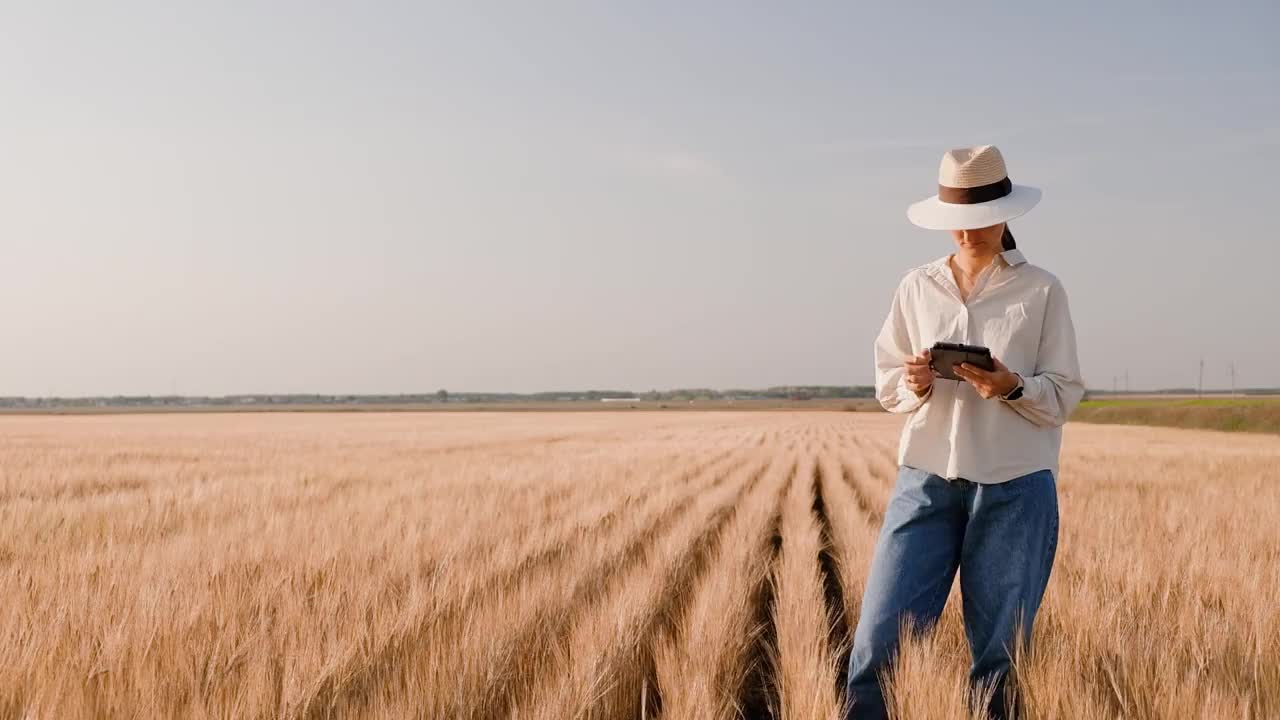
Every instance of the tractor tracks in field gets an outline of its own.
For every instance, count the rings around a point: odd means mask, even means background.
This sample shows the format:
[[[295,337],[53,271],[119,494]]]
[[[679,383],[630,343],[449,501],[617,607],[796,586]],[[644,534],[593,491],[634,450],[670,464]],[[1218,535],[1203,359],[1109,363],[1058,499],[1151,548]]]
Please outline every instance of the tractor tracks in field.
[[[849,437],[831,438],[804,428],[788,429],[769,439],[762,433],[705,459],[671,479],[685,488],[664,507],[644,503],[645,495],[629,496],[613,508],[552,537],[490,577],[440,595],[449,598],[369,654],[365,653],[323,679],[302,706],[288,716],[294,720],[312,720],[356,714],[376,703],[380,687],[404,677],[436,653],[447,666],[448,650],[433,650],[426,645],[447,646],[468,613],[533,577],[579,558],[593,558],[580,575],[566,575],[565,593],[542,609],[539,621],[520,628],[484,652],[484,673],[461,685],[439,708],[463,719],[505,718],[525,706],[537,706],[543,688],[573,682],[550,673],[565,662],[566,643],[578,625],[616,599],[623,583],[631,583],[654,545],[691,522],[693,511],[703,518],[689,545],[681,545],[653,582],[662,584],[661,599],[651,607],[629,610],[635,643],[616,642],[602,649],[593,661],[605,680],[601,694],[585,712],[634,707],[636,717],[661,717],[663,705],[656,674],[654,643],[682,623],[692,595],[722,545],[725,529],[739,511],[737,505],[761,495],[756,489],[773,461],[754,454],[766,440],[792,446],[786,472],[761,542],[768,571],[745,592],[752,598],[746,669],[737,694],[737,707],[743,718],[775,718],[781,715],[778,669],[773,663],[778,647],[778,590],[774,579],[786,541],[782,528],[784,497],[794,492],[793,510],[803,497],[812,525],[801,545],[815,599],[804,615],[812,620],[807,638],[822,634],[837,667],[813,686],[837,704],[843,695],[851,631],[847,587],[833,533],[832,513],[853,512],[877,527],[883,516],[882,495],[871,459],[859,456],[875,450],[858,441],[858,450],[847,453]],[[582,547],[616,531],[619,522],[644,508],[651,507],[643,525],[614,540],[608,554],[581,553]],[[546,499],[554,506],[566,506],[576,495],[556,493]],[[698,499],[710,492],[730,493],[719,505]],[[624,689],[642,688],[633,699]],[[528,536],[524,526],[516,535]]]
[[[833,525],[833,513],[853,513],[861,518],[854,521],[856,526],[866,525],[868,533],[861,540],[874,542],[874,531],[883,519],[883,510],[863,483],[876,483],[869,471],[859,472],[840,448],[849,444],[845,438],[837,438],[832,445],[829,439],[802,436],[802,459],[795,468],[783,496],[791,492],[793,483],[805,483],[810,489],[812,519],[822,540],[812,560],[820,580],[824,606],[814,610],[824,615],[820,620],[829,631],[827,641],[835,668],[833,688],[813,688],[813,692],[831,694],[837,704],[843,703],[853,631],[850,602],[856,602],[856,596],[850,598],[848,573],[842,573],[841,563],[853,562],[847,544],[840,548]],[[779,682],[768,659],[777,652],[776,591],[772,583],[766,582],[756,589],[757,599],[756,623],[759,629],[752,652],[755,658],[739,703],[743,719],[751,720],[773,720],[786,714],[779,693]],[[786,539],[781,531],[782,510],[779,506],[770,529],[771,555],[769,561],[770,573],[776,570]],[[842,499],[841,505],[834,505],[829,492],[823,487],[829,483]],[[806,472],[805,454],[812,463],[812,470]],[[859,444],[858,452],[869,451]]]
[[[429,611],[405,632],[388,639],[372,656],[357,656],[343,669],[324,677],[306,703],[292,716],[299,720],[318,720],[342,715],[369,702],[372,690],[394,672],[406,655],[432,651],[426,638],[452,626],[458,626],[469,611],[502,588],[511,588],[538,573],[570,559],[586,543],[591,542],[645,505],[645,495],[631,495],[599,518],[571,530],[485,582],[472,584],[461,594],[444,593],[450,598],[448,604]],[[740,459],[731,448],[720,452],[677,474],[673,480],[688,487],[679,500],[662,509],[613,556],[598,563],[575,582],[565,601],[567,606],[592,599],[610,574],[619,573],[638,560],[645,546],[670,528],[688,510],[698,495],[725,482]],[[548,643],[538,646],[535,635],[551,626],[559,630],[566,622],[559,613],[548,616],[548,622],[511,640],[506,658],[520,657],[520,648],[534,647],[536,652],[549,651]],[[468,698],[467,717],[486,717],[485,711],[499,706],[505,693],[493,693],[493,698]],[[510,678],[517,670],[503,666],[492,670],[492,678]]]
[[[520,668],[505,667],[495,670],[492,675],[500,680],[514,676],[519,670],[534,671],[548,667],[554,642],[565,635],[580,615],[596,605],[612,588],[612,583],[624,582],[644,558],[644,550],[659,537],[674,530],[676,525],[690,512],[698,494],[708,492],[730,481],[734,467],[721,472],[711,486],[684,497],[678,505],[667,508],[655,522],[629,541],[617,555],[609,558],[578,579],[562,604],[562,610],[548,622],[532,626],[508,643],[513,648],[538,648],[538,657]],[[674,591],[681,591],[698,570],[708,541],[716,536],[732,513],[733,506],[751,490],[760,479],[761,468],[750,470],[750,478],[735,492],[733,501],[714,510],[696,541],[687,547],[686,555],[675,563],[677,570],[672,587]],[[534,678],[525,676],[520,684],[492,683],[483,697],[477,699],[467,716],[474,718],[506,717],[512,708],[519,707],[525,699],[522,695],[535,685]],[[660,616],[651,617],[647,631],[651,631]],[[507,657],[518,657],[517,651]]]
[[[819,567],[824,586],[830,631],[829,642],[837,657],[837,692],[842,693],[845,686],[849,654],[848,641],[850,631],[838,563],[834,550],[835,546],[834,535],[823,488],[824,463],[814,463],[814,470],[812,479],[813,512],[816,517],[822,541],[822,548],[819,554]],[[843,509],[847,512],[853,509]]]
[[[776,599],[773,585],[768,578],[777,564],[781,552],[783,540],[781,531],[782,505],[791,483],[796,481],[797,463],[791,468],[789,481],[782,486],[768,530],[768,541],[769,553],[766,571],[752,592],[756,600],[756,609],[753,625],[749,668],[743,683],[742,693],[738,704],[743,720],[773,720],[778,704],[778,696],[768,657],[772,647],[776,647],[777,637],[774,616]]]
[[[573,527],[532,554],[482,582],[472,584],[462,594],[450,595],[448,605],[429,610],[406,632],[387,639],[371,656],[356,656],[342,668],[321,679],[309,698],[291,717],[301,720],[316,720],[334,717],[336,708],[349,705],[359,706],[368,699],[371,690],[406,654],[426,645],[425,640],[436,629],[457,625],[466,613],[485,597],[513,587],[523,579],[565,560],[585,543],[591,543],[645,503],[645,496],[629,495],[612,509],[585,524]],[[704,488],[700,485],[682,495],[680,501],[662,510],[620,555],[624,558],[633,556],[655,534],[670,526]],[[678,480],[685,485],[695,483],[709,473],[716,475],[711,485],[723,483],[728,473],[716,469],[734,459],[734,450],[725,450],[679,474]],[[575,594],[584,594],[605,575],[617,568],[606,561],[575,585]]]
[[[693,589],[705,573],[710,560],[718,550],[723,539],[725,529],[738,513],[744,500],[751,498],[765,476],[769,466],[768,462],[755,466],[744,486],[739,489],[732,501],[717,508],[703,530],[684,550],[674,566],[674,571],[665,579],[666,601],[649,610],[639,635],[646,640],[629,656],[614,657],[610,665],[613,674],[618,674],[639,668],[641,687],[645,688],[644,704],[635,708],[636,714],[645,717],[657,717],[661,714],[662,703],[657,681],[653,644],[661,633],[669,632],[683,620]]]

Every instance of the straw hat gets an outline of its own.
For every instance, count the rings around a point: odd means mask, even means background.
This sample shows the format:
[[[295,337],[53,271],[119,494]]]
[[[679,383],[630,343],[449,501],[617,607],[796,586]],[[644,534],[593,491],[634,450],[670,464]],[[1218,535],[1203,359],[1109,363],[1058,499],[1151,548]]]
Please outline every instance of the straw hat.
[[[993,144],[953,149],[944,152],[939,171],[939,193],[908,206],[907,216],[913,224],[930,229],[970,229],[991,226],[1023,215],[1038,203],[1042,193],[1039,188],[1011,183],[1000,151]]]

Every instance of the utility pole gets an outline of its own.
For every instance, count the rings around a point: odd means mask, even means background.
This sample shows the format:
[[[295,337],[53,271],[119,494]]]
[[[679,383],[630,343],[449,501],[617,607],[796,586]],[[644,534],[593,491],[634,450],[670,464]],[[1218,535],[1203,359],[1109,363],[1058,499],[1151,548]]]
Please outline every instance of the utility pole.
[[[1203,382],[1204,364],[1204,360],[1202,356],[1200,360],[1199,371],[1198,392],[1198,396],[1203,396]]]
[[[1236,370],[1234,361],[1230,363],[1231,390],[1231,394],[1234,396],[1236,392]]]

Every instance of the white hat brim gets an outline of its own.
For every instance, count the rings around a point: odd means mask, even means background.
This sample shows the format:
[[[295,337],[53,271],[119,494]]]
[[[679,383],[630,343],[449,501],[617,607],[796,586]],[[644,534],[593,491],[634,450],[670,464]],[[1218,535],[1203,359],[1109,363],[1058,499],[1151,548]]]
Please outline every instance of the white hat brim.
[[[982,203],[968,204],[958,204],[941,202],[936,194],[924,200],[911,204],[907,210],[908,219],[915,225],[928,229],[971,229],[992,226],[1018,217],[1029,211],[1041,200],[1042,190],[1032,186],[1014,184],[1009,195]]]

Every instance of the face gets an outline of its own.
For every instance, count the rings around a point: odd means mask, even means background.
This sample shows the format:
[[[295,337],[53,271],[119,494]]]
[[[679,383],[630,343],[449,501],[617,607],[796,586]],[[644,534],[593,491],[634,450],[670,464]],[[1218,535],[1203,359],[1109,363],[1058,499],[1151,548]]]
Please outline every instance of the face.
[[[1000,223],[995,225],[981,228],[950,231],[959,249],[963,251],[979,254],[983,254],[999,252],[1002,248],[1002,237],[1005,224]]]

